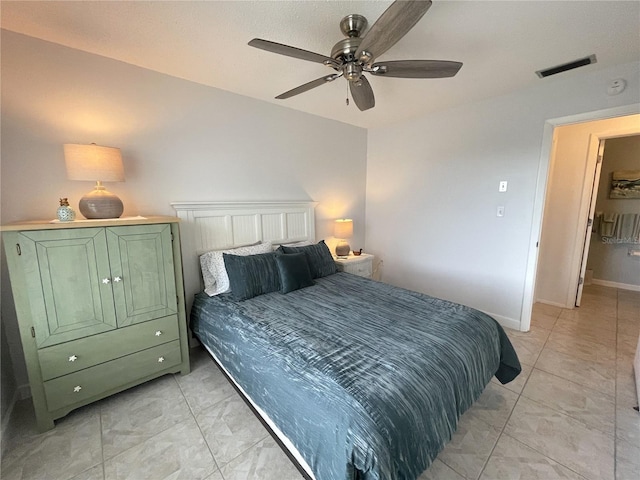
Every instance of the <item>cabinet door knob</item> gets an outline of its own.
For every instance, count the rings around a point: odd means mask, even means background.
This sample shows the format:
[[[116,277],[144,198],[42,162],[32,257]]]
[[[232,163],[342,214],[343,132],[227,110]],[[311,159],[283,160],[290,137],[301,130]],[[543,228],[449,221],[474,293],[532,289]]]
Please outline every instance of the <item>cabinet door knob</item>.
[[[81,391],[82,387],[79,385],[78,385],[73,388],[74,393],[77,393]]]
[[[122,281],[122,278],[120,276],[116,276],[115,278],[114,276],[114,280],[113,278],[114,283],[118,283]]]
[[[104,278],[103,280],[102,278],[102,283],[104,284],[108,284],[112,281],[108,278]]]
[[[158,363],[160,363],[164,362],[165,358],[164,360],[164,356],[163,358],[162,356],[158,358]]]
[[[159,337],[160,336],[164,333],[163,332],[159,330],[155,332],[155,336]]]
[[[68,361],[71,362],[75,362],[78,358],[75,354],[70,356],[69,355]]]

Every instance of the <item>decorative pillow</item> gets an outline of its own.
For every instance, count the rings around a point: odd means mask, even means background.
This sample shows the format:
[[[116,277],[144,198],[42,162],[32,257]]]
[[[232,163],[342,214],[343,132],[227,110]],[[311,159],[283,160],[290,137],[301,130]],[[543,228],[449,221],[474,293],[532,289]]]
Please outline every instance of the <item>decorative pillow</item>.
[[[280,278],[276,261],[276,257],[282,255],[277,252],[270,252],[261,254],[242,256],[224,253],[223,258],[230,283],[232,296],[235,300],[240,301],[252,298],[256,296],[280,290]]]
[[[208,252],[200,256],[201,269],[205,287],[205,292],[210,296],[218,295],[229,291],[230,285],[223,258],[224,253],[242,256],[271,252],[273,248],[271,242],[266,242],[260,244],[222,250]]]
[[[307,255],[307,259],[311,273],[312,278],[319,278],[336,273],[336,267],[335,262],[328,248],[323,240],[314,245],[299,247],[292,247],[283,245],[279,248],[284,254],[297,253],[304,253]]]
[[[275,257],[275,259],[279,273],[281,287],[280,292],[284,294],[313,285],[314,283],[312,279],[306,255],[303,253],[295,253],[293,254],[282,254]]]

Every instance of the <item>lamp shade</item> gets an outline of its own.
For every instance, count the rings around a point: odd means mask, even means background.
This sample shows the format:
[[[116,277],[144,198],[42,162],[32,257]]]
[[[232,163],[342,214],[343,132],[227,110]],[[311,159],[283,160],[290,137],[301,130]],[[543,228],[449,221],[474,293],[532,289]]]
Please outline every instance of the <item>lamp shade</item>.
[[[125,180],[124,171],[121,153],[118,148],[99,146],[94,144],[89,145],[71,144],[65,144],[64,149],[67,178],[70,180],[93,181],[112,182],[121,182]]]
[[[335,223],[334,232],[334,236],[339,239],[345,239],[353,237],[353,219],[338,219]]]
[[[96,181],[95,189],[81,198],[79,204],[80,212],[88,219],[118,218],[122,215],[124,207],[122,202],[117,196],[106,190],[101,182],[124,182],[124,171],[121,153],[118,148],[94,145],[64,144],[64,150],[67,175],[68,180],[91,181]]]

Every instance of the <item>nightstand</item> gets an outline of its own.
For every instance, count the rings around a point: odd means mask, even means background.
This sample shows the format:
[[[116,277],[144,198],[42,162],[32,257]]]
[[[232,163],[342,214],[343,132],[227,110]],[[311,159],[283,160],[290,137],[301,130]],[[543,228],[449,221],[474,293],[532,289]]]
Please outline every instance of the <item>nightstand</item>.
[[[338,271],[349,273],[367,278],[372,278],[373,270],[373,261],[374,255],[363,253],[359,256],[351,255],[345,258],[335,258],[335,261]]]

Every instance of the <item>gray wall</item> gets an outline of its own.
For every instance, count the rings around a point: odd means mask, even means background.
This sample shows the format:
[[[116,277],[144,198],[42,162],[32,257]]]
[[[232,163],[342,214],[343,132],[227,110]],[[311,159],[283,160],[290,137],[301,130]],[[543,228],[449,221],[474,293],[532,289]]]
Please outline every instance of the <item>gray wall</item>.
[[[584,68],[579,74],[561,75],[541,80],[538,87],[446,110],[388,127],[368,130],[366,251],[384,257],[384,279],[394,284],[472,306],[493,314],[505,324],[518,328],[522,314],[530,240],[534,226],[534,206],[544,127],[546,120],[597,110],[638,103],[640,99],[640,65],[636,62],[602,70]],[[607,84],[614,78],[626,78],[628,88],[619,96],[607,96]],[[497,193],[500,180],[507,180],[509,185],[507,193]],[[505,206],[505,217],[498,218],[495,211],[499,205]]]
[[[609,193],[611,188],[612,172],[622,170],[640,170],[640,135],[616,138],[606,140],[596,204],[596,212],[627,213],[635,213],[640,214],[640,199],[609,199]],[[627,255],[630,248],[640,249],[640,245],[604,243],[599,235],[593,234],[591,240],[587,268],[593,270],[593,279],[640,287],[640,257],[632,257]]]
[[[308,200],[319,202],[316,212],[317,239],[332,237],[333,219],[344,217],[354,218],[354,247],[364,246],[365,189],[367,134],[366,130],[227,92],[11,32],[2,31],[1,45],[2,117],[1,214],[3,223],[31,219],[54,219],[59,197],[66,196],[75,208],[79,198],[93,187],[92,183],[68,181],[65,175],[62,144],[67,143],[94,143],[121,148],[127,182],[106,184],[108,189],[120,196],[125,205],[124,215],[175,214],[169,204],[173,201],[215,200],[219,201]],[[25,384],[26,378],[8,281],[2,281],[2,318],[13,357],[18,384]],[[340,155],[331,145],[350,145],[349,155]]]

